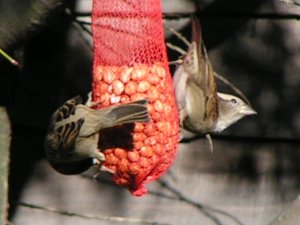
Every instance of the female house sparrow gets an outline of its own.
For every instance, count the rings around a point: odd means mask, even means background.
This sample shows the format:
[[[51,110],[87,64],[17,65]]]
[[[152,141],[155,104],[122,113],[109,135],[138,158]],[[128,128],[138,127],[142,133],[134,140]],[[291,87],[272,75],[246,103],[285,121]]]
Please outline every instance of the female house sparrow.
[[[206,134],[216,132],[220,132],[246,115],[257,114],[254,110],[241,99],[232,95],[217,92],[216,82],[215,80],[214,71],[208,57],[201,35],[200,25],[196,18],[192,18],[192,43],[190,43],[188,51],[181,61],[175,72],[173,81],[174,85],[177,104],[180,116],[180,121],[181,125],[184,129],[193,133],[201,133]]]
[[[141,100],[126,104],[119,105],[101,109],[92,109],[91,107],[98,104],[88,100],[85,106],[82,103],[82,98],[78,96],[67,101],[60,107],[56,110],[52,116],[45,142],[45,151],[49,162],[54,169],[59,172],[66,175],[70,175],[82,173],[97,163],[102,171],[107,169],[101,163],[106,160],[104,154],[98,149],[99,133],[100,129],[108,128],[124,124],[138,122],[149,122],[149,117],[147,109],[147,100]]]

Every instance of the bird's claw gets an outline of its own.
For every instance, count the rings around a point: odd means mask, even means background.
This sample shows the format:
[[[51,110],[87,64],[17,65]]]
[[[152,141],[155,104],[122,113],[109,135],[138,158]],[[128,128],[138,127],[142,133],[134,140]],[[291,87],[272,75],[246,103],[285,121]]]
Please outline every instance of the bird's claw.
[[[103,165],[100,165],[99,168],[99,172],[97,172],[94,176],[93,174],[93,179],[97,181],[101,173],[102,172],[106,172],[111,174],[115,174],[115,171],[111,169],[110,169],[107,167]]]
[[[110,169],[103,164],[105,160],[105,156],[101,153],[104,157],[104,160],[95,159],[94,165],[95,164],[98,168],[99,173],[98,171],[93,177],[94,180],[98,180],[99,177],[101,172],[106,172],[111,174],[115,174],[115,171],[111,169]]]
[[[89,92],[88,94],[88,98],[86,104],[85,102],[86,106],[91,107],[97,106],[100,102],[93,102],[92,99],[92,92]]]

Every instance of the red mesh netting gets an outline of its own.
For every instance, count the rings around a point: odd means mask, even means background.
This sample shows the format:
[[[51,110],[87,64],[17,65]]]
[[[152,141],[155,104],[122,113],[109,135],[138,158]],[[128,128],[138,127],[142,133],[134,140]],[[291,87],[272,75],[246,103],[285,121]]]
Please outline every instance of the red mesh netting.
[[[178,115],[173,92],[172,82],[168,66],[163,30],[161,6],[160,0],[93,0],[92,25],[94,45],[93,90],[93,100],[100,102],[99,108],[105,107],[115,104],[128,102],[144,98],[149,100],[148,110],[151,116],[151,122],[146,124],[138,123],[105,130],[101,132],[100,148],[104,153],[106,157],[105,165],[116,172],[114,176],[115,182],[128,188],[133,195],[139,196],[144,194],[148,191],[144,188],[145,183],[158,178],[166,171],[173,161],[177,151],[179,127],[178,122]]]

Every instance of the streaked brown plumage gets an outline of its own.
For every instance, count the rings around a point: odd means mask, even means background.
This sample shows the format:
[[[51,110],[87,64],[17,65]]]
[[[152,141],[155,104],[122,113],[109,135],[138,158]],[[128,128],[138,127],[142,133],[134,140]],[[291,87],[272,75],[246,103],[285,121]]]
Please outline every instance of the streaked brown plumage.
[[[192,43],[190,43],[187,54],[183,56],[181,62],[177,68],[174,75],[174,85],[177,104],[179,110],[181,126],[185,129],[193,133],[201,133],[206,134],[214,132],[220,132],[246,115],[255,114],[255,111],[241,99],[235,96],[217,92],[216,82],[215,80],[214,71],[210,62],[202,39],[200,25],[197,19],[193,16],[192,21]]]
[[[105,158],[104,154],[98,149],[99,133],[101,129],[112,127],[128,123],[141,122],[149,122],[149,117],[147,109],[147,100],[141,100],[126,104],[114,106],[102,109],[92,109],[91,107],[96,104],[89,101],[86,105],[82,105],[82,97],[78,96],[69,100],[55,111],[51,119],[45,143],[45,149],[48,160],[54,169],[63,174],[78,174],[83,172],[95,163],[101,165]]]

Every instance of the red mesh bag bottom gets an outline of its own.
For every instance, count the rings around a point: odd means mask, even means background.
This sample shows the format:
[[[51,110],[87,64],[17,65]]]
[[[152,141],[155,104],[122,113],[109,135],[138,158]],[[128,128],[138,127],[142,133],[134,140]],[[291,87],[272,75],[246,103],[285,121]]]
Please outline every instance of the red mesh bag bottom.
[[[177,110],[174,97],[172,82],[168,66],[163,31],[160,0],[93,0],[92,25],[94,44],[93,89],[93,100],[100,103],[98,108],[106,107],[111,105],[129,102],[145,98],[149,100],[148,108],[152,121],[146,124],[138,123],[126,125],[101,131],[101,139],[98,146],[104,153],[106,157],[105,166],[115,171],[114,179],[117,184],[127,187],[134,196],[141,196],[147,192],[144,186],[147,182],[157,179],[168,169],[174,160],[177,151],[179,127]]]

